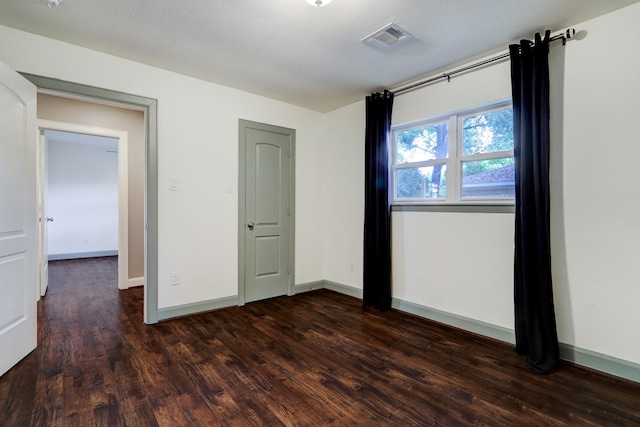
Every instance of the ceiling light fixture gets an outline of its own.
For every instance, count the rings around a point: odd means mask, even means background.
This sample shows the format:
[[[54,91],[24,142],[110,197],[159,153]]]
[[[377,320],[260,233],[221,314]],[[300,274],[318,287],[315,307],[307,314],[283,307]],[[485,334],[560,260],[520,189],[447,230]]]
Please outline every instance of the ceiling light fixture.
[[[40,0],[41,3],[49,7],[54,7],[59,6],[59,5],[61,2],[61,0]]]
[[[333,0],[306,0],[310,5],[320,7],[324,6],[330,3]]]

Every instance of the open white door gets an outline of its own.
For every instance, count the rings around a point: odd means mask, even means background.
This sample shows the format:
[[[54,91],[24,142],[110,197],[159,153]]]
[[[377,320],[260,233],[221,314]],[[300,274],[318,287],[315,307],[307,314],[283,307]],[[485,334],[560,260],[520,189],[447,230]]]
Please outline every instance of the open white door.
[[[54,219],[48,217],[46,200],[48,185],[47,157],[48,149],[47,137],[43,130],[39,130],[38,171],[38,202],[39,234],[38,246],[39,270],[39,285],[40,296],[45,296],[48,286],[48,223]]]
[[[36,150],[37,141],[36,128],[36,87],[0,61],[0,376],[36,348],[37,341],[36,297],[37,282],[37,217]]]

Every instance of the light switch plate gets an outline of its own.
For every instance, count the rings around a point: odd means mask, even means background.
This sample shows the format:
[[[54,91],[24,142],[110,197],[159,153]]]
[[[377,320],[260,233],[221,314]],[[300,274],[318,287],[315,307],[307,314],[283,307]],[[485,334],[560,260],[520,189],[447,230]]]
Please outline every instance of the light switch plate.
[[[170,273],[170,285],[179,285],[180,283],[180,273],[176,271]]]

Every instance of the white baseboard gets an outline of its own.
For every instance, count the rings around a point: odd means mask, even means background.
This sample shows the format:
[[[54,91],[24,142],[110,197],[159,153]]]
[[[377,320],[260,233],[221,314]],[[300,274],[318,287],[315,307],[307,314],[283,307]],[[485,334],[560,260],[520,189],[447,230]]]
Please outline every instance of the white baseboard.
[[[295,294],[298,294],[315,290],[320,289],[324,289],[324,281],[314,281],[316,282],[311,282],[295,285]]]
[[[359,299],[363,299],[363,290],[361,289],[331,281],[325,280],[324,283],[324,288],[330,290],[348,295]]]
[[[158,309],[158,320],[161,321],[181,316],[191,315],[224,308],[236,306],[238,305],[238,296],[230,296],[232,297],[227,297],[194,303],[185,304],[181,305]]]
[[[319,281],[311,282],[295,285],[295,293],[301,293],[308,292],[313,290],[322,289],[327,289],[350,296],[360,299],[362,299],[362,289],[357,288],[350,286],[327,280],[323,280]]]
[[[145,282],[144,277],[137,277],[135,278],[129,278],[128,283],[128,287],[131,288],[131,287],[144,286]]]
[[[86,252],[70,253],[48,254],[48,260],[50,261],[65,260],[74,259],[93,258],[97,257],[118,256],[118,250],[107,250],[105,251],[98,251]]]

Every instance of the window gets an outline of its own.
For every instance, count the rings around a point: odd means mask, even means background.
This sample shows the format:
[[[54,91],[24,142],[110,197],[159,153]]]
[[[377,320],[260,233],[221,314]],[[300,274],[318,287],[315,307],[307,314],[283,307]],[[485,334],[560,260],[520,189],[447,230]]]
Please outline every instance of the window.
[[[394,127],[392,134],[392,177],[393,199],[395,203],[423,202],[428,203],[476,203],[497,202],[512,203],[515,195],[513,125],[513,113],[510,102],[502,102],[484,108],[461,111],[447,116],[425,121],[408,126]]]

